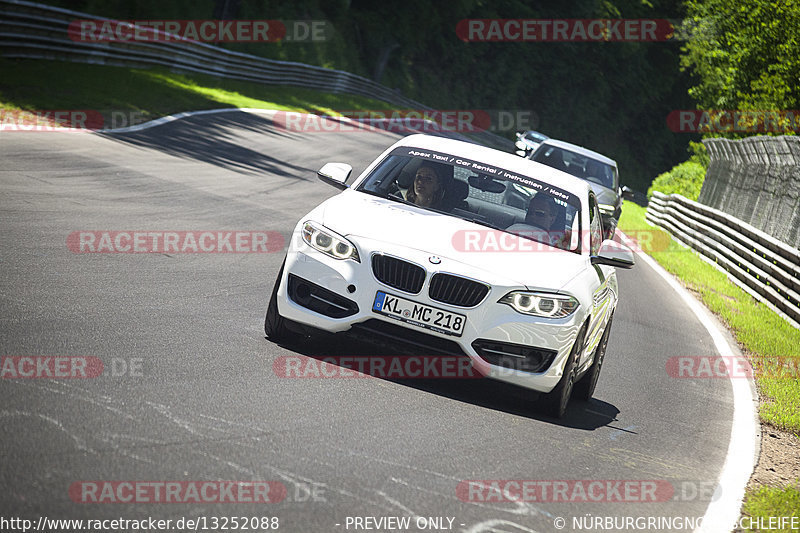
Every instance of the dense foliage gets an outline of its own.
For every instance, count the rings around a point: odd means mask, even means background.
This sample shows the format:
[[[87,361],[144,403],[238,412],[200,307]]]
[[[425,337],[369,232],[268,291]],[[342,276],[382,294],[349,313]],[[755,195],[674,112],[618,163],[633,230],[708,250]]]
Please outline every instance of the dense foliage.
[[[744,110],[800,110],[800,2],[792,0],[687,0],[686,30],[690,37],[685,47],[681,64],[695,75],[696,84],[689,90],[701,109]]]
[[[670,171],[663,173],[656,177],[647,193],[649,199],[652,195],[653,191],[657,191],[667,194],[671,194],[676,193],[684,196],[692,200],[697,200],[701,190],[705,175],[705,170],[702,165],[691,161],[687,161],[672,168]]]
[[[653,190],[668,194],[675,193],[696,201],[701,191],[707,169],[709,165],[709,156],[704,144],[690,141],[688,151],[691,155],[688,160],[675,166],[667,172],[660,174],[654,179],[647,192],[647,198],[652,197]]]
[[[475,109],[532,112],[529,126],[551,136],[586,146],[618,160],[622,183],[644,191],[654,175],[669,168],[681,158],[687,142],[699,136],[670,131],[665,119],[672,110],[694,108],[688,93],[689,73],[680,71],[680,41],[652,42],[463,42],[456,35],[457,21],[469,18],[570,18],[681,19],[685,14],[680,4],[669,0],[577,0],[568,5],[532,0],[453,0],[446,2],[415,0],[376,2],[369,0],[309,0],[293,2],[278,0],[145,0],[49,0],[62,6],[110,17],[129,19],[197,19],[210,18],[325,19],[336,28],[335,38],[319,43],[259,43],[223,45],[237,50],[273,58],[293,60],[346,70],[377,80],[424,104],[442,109]],[[497,132],[511,138],[514,131]]]

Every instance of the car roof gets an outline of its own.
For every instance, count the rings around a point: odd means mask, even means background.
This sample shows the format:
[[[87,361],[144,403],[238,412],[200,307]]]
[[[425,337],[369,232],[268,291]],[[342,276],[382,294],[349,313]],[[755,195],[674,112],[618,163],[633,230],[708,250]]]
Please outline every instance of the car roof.
[[[539,132],[535,130],[527,130],[523,132],[523,135],[532,134],[534,134],[545,139],[551,138],[547,135],[543,133]]]
[[[454,155],[495,165],[509,171],[513,172],[542,181],[574,194],[585,201],[591,189],[586,181],[546,165],[505,152],[477,144],[436,136],[421,134],[406,136],[393,146],[408,146],[448,153]]]
[[[575,153],[595,159],[610,165],[617,166],[616,161],[606,156],[578,145],[573,144],[565,141],[550,138],[543,141],[538,149],[541,150],[541,146],[553,146],[574,152]]]

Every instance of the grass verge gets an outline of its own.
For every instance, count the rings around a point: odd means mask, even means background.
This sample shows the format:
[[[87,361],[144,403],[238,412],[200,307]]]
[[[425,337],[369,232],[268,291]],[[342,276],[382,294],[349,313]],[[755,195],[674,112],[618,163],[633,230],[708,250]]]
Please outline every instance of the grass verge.
[[[33,111],[54,110],[86,110],[99,111],[107,120],[113,111],[130,117],[132,113],[143,121],[189,110],[202,110],[233,107],[271,109],[338,115],[335,110],[364,110],[387,109],[393,106],[377,100],[346,94],[332,94],[314,90],[294,87],[269,85],[219,78],[198,74],[188,75],[178,74],[162,69],[137,69],[56,61],[32,60],[12,60],[0,58],[0,109]]]
[[[756,300],[743,290],[728,280],[727,276],[700,258],[698,254],[680,245],[669,237],[667,233],[651,226],[645,220],[645,209],[630,202],[625,202],[619,226],[623,232],[652,231],[659,234],[651,241],[659,244],[658,248],[647,252],[668,271],[677,276],[689,289],[698,294],[707,307],[720,317],[732,331],[740,345],[752,360],[757,384],[762,397],[759,413],[762,421],[777,428],[800,435],[800,380],[794,371],[800,366],[800,330],[793,327],[765,305]],[[776,362],[785,363],[784,368],[774,366]]]
[[[618,226],[622,231],[632,235],[642,232],[650,237],[649,241],[659,245],[644,250],[669,272],[673,274],[728,326],[744,352],[751,360],[760,397],[759,415],[763,423],[800,436],[800,376],[796,373],[800,365],[800,332],[772,311],[729,280],[726,275],[705,261],[696,253],[678,244],[665,232],[650,225],[645,219],[645,209],[626,200]],[[747,491],[743,512],[754,519],[785,516],[796,516],[800,507],[800,490],[791,487],[758,487]]]
[[[800,523],[800,490],[793,487],[782,489],[770,487],[761,487],[750,492],[747,497],[743,510],[751,519],[746,519],[742,525],[756,526],[760,525],[764,527],[752,527],[748,529],[755,531],[768,529],[776,532],[787,533],[798,530],[797,524]],[[787,521],[782,524],[777,520],[781,517],[788,517]],[[769,517],[775,517],[776,521],[770,524]],[[794,517],[794,527],[791,526],[791,517]],[[757,518],[761,518],[761,523],[758,522]],[[788,524],[790,527],[781,527]]]

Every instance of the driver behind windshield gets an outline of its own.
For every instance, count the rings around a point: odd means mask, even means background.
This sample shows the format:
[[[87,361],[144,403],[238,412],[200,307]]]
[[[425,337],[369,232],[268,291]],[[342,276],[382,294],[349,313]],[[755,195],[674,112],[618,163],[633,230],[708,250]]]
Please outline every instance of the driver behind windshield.
[[[446,191],[446,183],[445,172],[435,164],[425,162],[417,170],[413,181],[406,194],[406,200],[422,207],[426,207],[441,208],[443,199]]]

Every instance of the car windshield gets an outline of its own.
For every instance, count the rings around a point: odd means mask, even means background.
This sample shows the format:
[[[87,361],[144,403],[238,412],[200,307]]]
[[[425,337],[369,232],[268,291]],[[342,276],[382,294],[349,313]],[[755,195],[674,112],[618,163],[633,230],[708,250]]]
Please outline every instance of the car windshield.
[[[610,189],[615,190],[616,170],[613,166],[598,160],[567,150],[552,146],[544,145],[532,156],[533,160],[547,165],[582,179],[599,184]]]
[[[548,137],[542,134],[536,132],[532,132],[530,131],[526,133],[525,138],[534,142],[539,143],[540,143],[548,138]]]
[[[580,253],[580,201],[577,196],[534,177],[513,172],[491,165],[447,154],[400,146],[381,162],[359,186],[357,190],[452,216],[558,248]]]

